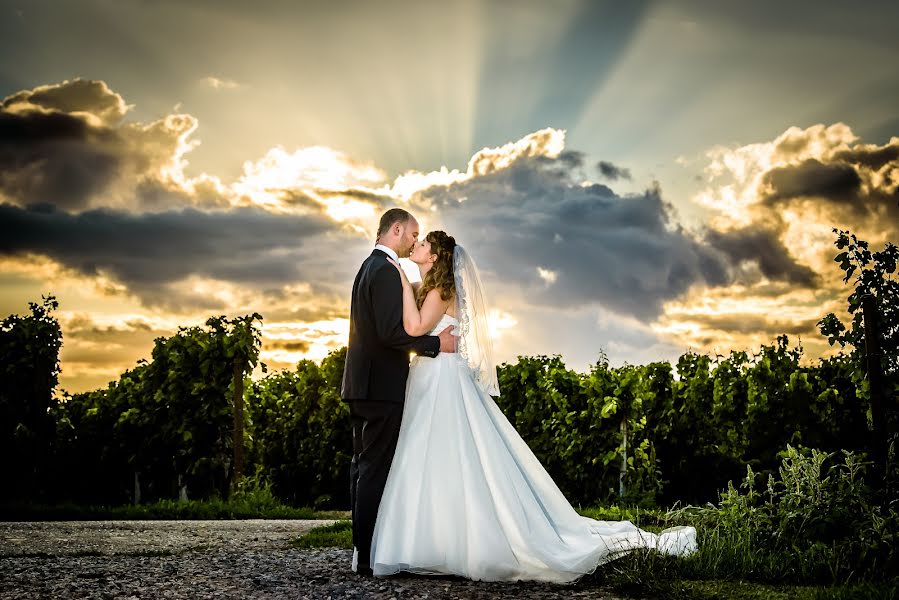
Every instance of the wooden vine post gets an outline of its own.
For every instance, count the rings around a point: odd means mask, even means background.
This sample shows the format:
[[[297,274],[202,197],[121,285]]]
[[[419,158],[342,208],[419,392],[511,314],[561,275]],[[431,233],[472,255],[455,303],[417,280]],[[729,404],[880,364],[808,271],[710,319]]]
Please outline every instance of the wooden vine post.
[[[627,477],[628,445],[628,432],[627,413],[623,412],[622,419],[620,423],[620,429],[622,437],[621,456],[621,460],[619,472],[619,498],[623,499],[627,492],[627,486],[626,481]]]
[[[243,360],[239,357],[235,357],[233,364],[233,411],[234,417],[233,438],[234,460],[234,473],[232,483],[232,489],[237,489],[237,485],[243,476],[244,462],[243,433],[244,426],[243,377]]]
[[[865,366],[869,384],[874,442],[873,446],[874,454],[873,458],[877,469],[885,469],[887,456],[887,440],[884,407],[884,377],[881,359],[882,353],[880,342],[881,338],[879,326],[879,318],[876,300],[873,295],[866,294],[862,299],[865,345]]]

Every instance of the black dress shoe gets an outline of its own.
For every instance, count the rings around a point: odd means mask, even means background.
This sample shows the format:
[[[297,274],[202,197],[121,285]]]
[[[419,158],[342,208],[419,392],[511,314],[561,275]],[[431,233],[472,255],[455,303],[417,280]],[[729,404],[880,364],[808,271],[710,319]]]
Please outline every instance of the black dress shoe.
[[[356,574],[363,577],[374,577],[373,570],[369,567],[359,565],[357,568]]]

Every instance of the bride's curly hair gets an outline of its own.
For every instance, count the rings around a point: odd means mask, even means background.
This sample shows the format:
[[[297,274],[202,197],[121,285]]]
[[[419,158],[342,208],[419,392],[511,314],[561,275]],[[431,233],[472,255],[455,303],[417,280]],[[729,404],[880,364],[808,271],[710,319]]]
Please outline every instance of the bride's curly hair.
[[[417,294],[417,304],[420,309],[429,291],[436,288],[440,289],[441,298],[445,301],[449,300],[455,295],[455,287],[453,267],[453,252],[456,245],[455,238],[438,229],[427,234],[425,238],[430,244],[431,253],[437,255],[437,259],[431,268],[426,273]]]

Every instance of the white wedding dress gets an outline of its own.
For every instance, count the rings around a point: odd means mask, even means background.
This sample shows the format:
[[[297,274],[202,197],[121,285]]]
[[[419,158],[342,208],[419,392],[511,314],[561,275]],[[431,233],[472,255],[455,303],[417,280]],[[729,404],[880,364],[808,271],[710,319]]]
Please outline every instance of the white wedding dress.
[[[600,521],[581,516],[570,505],[539,461],[457,353],[440,353],[436,358],[414,357],[407,382],[405,405],[396,451],[379,508],[371,549],[371,566],[376,577],[404,571],[422,574],[451,574],[484,581],[532,580],[567,583],[593,571],[601,564],[637,548],[651,548],[682,556],[696,550],[696,530],[691,527],[672,528],[658,535],[639,529],[628,521]],[[459,323],[456,318],[444,314],[431,333]]]

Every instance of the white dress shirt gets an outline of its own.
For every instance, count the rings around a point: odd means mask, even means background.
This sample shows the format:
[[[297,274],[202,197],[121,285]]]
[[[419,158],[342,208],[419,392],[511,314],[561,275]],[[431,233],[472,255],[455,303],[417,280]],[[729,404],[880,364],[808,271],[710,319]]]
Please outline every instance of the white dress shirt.
[[[380,244],[376,244],[375,249],[383,251],[385,253],[396,262],[398,263],[398,255],[394,250],[390,248]]]

